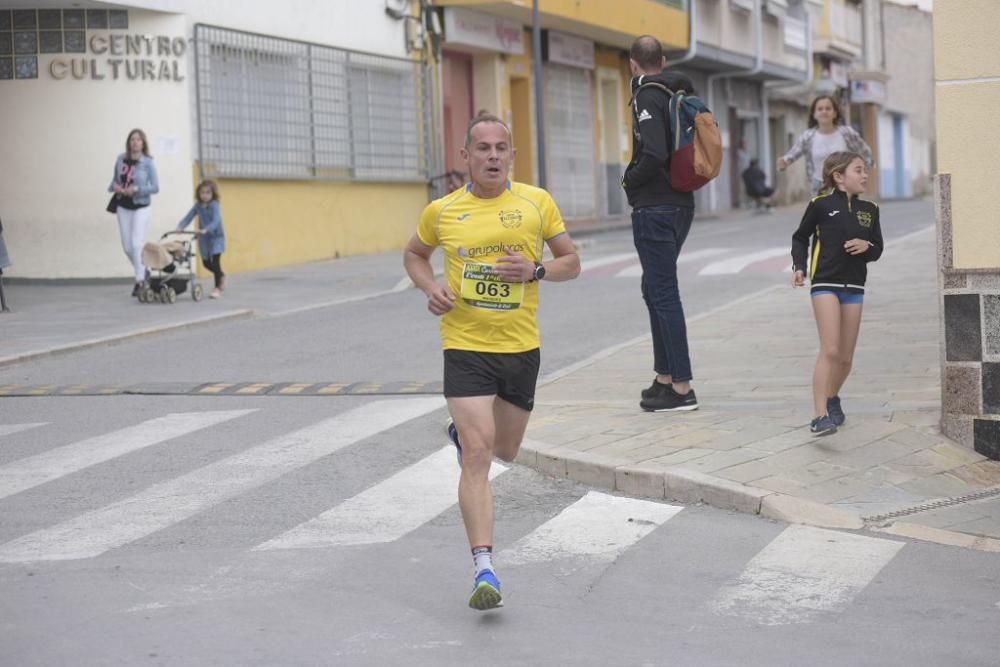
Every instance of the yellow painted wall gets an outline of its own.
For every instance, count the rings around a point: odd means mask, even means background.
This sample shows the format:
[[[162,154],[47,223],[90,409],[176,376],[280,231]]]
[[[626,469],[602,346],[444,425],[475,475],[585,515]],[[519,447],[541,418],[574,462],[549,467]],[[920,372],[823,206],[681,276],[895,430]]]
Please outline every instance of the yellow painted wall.
[[[686,48],[688,44],[687,12],[652,0],[541,0],[540,13],[559,22],[577,23],[611,32],[629,39],[642,34],[651,34],[672,48]],[[531,0],[436,0],[435,4],[439,6],[459,6],[490,13],[517,17],[530,24]],[[572,28],[559,26],[572,33]]]
[[[429,200],[424,184],[403,184],[336,182],[303,182],[231,180],[219,179],[219,186],[226,239],[224,262],[227,273],[291,265],[342,256],[372,253],[401,249],[415,230],[420,213]]]
[[[1000,55],[993,26],[1000,24],[1000,3],[995,0],[936,0],[934,7],[934,38],[936,89],[935,100],[939,172],[951,174],[951,212],[953,235],[954,267],[959,268],[1000,268],[1000,225],[995,211],[997,163],[996,148],[1000,143],[1000,126],[996,121],[996,109],[1000,108]]]
[[[1000,52],[998,48],[997,25],[1000,18],[1000,3],[995,0],[936,0],[934,4],[934,49],[935,75],[938,80],[965,79],[980,77],[995,77],[1000,71]]]
[[[637,36],[644,33],[652,34],[663,42],[670,45],[688,45],[687,13],[655,2],[634,0],[625,3],[620,0],[589,0],[585,3],[578,0],[544,0],[542,9],[546,14],[571,19],[578,22],[608,29],[616,32]]]
[[[830,27],[830,3],[834,0],[824,0],[822,10],[818,18],[815,30],[815,36],[829,38],[831,32]]]

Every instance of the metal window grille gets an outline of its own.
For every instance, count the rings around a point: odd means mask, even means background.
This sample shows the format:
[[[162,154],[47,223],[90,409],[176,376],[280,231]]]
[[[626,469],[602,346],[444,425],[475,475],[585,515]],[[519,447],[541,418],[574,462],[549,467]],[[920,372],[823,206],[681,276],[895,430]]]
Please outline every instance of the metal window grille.
[[[427,174],[429,109],[424,69],[416,61],[351,51],[199,24],[195,26],[199,155],[204,175],[217,177],[275,179],[426,181]]]

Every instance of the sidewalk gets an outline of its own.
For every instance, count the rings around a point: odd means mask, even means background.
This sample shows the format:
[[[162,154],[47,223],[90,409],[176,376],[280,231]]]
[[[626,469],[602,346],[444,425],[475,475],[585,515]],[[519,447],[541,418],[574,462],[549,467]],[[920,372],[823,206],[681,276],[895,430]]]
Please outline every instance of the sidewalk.
[[[872,269],[854,369],[841,395],[848,421],[837,434],[817,439],[810,434],[811,378],[818,343],[806,288],[794,290],[785,282],[734,303],[720,311],[688,319],[699,411],[679,413],[645,413],[638,408],[639,393],[653,378],[650,339],[623,345],[619,350],[541,386],[520,461],[544,472],[633,495],[706,503],[781,520],[833,527],[869,529],[1000,552],[1000,465],[943,437],[937,427],[940,417],[939,320],[933,232],[929,230],[898,241]]]
[[[211,322],[313,309],[405,288],[409,284],[402,284],[401,252],[361,257],[352,257],[283,268],[234,275],[228,278],[230,289],[218,300],[208,299],[211,277],[201,279],[206,295],[200,303],[193,302],[189,291],[179,295],[176,304],[142,304],[128,297],[132,280],[83,282],[65,281],[9,281],[4,284],[13,313],[0,315],[0,366],[37,357]]]

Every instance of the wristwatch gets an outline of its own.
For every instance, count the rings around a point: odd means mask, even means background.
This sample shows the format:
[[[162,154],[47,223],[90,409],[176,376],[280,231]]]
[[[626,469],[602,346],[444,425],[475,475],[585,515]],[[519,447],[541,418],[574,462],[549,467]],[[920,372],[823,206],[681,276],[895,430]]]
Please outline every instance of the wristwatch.
[[[534,270],[532,277],[532,281],[539,281],[543,279],[546,273],[546,270],[543,264],[539,262],[535,262]]]

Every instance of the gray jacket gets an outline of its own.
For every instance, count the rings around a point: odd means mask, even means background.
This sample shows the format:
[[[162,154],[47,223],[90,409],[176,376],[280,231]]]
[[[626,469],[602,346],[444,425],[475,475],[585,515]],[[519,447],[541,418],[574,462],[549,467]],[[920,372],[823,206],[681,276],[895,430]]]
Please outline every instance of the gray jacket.
[[[138,189],[132,198],[135,204],[139,206],[150,205],[151,195],[159,192],[159,185],[157,172],[152,157],[142,155],[134,167],[133,176],[133,183]],[[116,160],[112,180],[108,187],[108,192],[113,192],[115,183],[119,183],[120,175],[125,167],[126,154],[120,154]]]
[[[848,151],[859,153],[870,169],[872,165],[872,154],[870,148],[859,134],[850,125],[843,124],[835,126],[844,139]],[[783,157],[787,164],[791,164],[802,155],[811,156],[812,147],[812,140],[818,130],[814,127],[803,132],[795,143]],[[807,179],[810,184],[822,180],[822,174],[815,175],[812,159],[806,159],[805,164]]]

